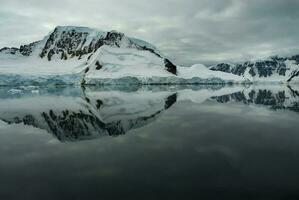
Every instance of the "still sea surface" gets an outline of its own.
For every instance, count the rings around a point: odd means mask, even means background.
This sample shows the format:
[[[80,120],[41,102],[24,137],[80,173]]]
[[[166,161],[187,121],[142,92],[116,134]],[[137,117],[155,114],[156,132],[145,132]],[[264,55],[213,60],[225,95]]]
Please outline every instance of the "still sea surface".
[[[246,85],[149,86],[141,86],[91,87],[32,87],[0,88],[0,199],[6,200],[15,199],[41,200],[66,199],[78,200],[109,199],[261,199],[299,199],[299,86],[279,85]]]

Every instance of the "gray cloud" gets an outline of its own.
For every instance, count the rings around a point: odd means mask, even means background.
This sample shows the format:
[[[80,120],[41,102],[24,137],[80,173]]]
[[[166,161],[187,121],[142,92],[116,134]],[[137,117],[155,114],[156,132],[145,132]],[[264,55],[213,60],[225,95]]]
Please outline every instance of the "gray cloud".
[[[265,57],[276,54],[287,55],[299,53],[299,30],[298,26],[299,18],[299,0],[293,0],[201,0],[109,0],[87,0],[83,1],[75,0],[53,0],[49,1],[43,0],[1,0],[0,13],[0,46],[17,46],[40,39],[51,31],[57,25],[77,25],[93,27],[104,30],[117,30],[125,33],[130,36],[141,38],[154,44],[166,55],[172,59],[178,64],[185,65],[196,63],[210,64],[225,61],[234,62]]]

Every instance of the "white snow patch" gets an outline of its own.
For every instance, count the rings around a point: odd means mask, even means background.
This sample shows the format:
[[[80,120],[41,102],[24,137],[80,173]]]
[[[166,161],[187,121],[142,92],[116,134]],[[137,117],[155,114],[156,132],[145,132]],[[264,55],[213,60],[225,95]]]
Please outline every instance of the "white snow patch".
[[[23,90],[17,89],[12,89],[8,90],[8,93],[13,94],[19,94],[23,93]]]

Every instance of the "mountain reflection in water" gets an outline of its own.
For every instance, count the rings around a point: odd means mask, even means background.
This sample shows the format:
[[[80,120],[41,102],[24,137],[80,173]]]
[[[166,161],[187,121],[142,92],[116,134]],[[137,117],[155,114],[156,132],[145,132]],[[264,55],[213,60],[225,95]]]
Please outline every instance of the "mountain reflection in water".
[[[160,115],[179,101],[191,101],[199,105],[210,100],[215,103],[241,103],[247,105],[251,104],[265,107],[274,110],[287,110],[295,112],[299,112],[299,92],[293,86],[282,86],[278,85],[269,87],[256,85],[246,86],[242,85],[232,86],[219,85],[167,86],[135,86],[94,87],[86,88],[38,88],[26,87],[14,89],[12,94],[12,88],[1,88],[0,93],[0,119],[9,124],[16,124],[20,123],[42,129],[54,135],[61,141],[76,141],[96,138],[100,136],[117,136],[126,134],[128,131],[145,126],[156,120]],[[31,92],[37,90],[38,93]]]
[[[299,100],[298,87],[283,85],[244,85],[140,86],[92,87],[38,88],[36,87],[0,88],[0,199],[28,199],[32,200],[73,199],[201,199],[299,199],[299,163],[298,106]]]

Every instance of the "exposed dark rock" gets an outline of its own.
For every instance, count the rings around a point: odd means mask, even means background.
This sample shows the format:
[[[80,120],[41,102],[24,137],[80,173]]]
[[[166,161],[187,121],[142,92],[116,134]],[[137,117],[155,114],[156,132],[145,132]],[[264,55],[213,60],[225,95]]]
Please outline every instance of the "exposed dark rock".
[[[138,46],[140,47],[136,47],[141,50],[149,51],[159,57],[161,58],[163,57],[154,50],[154,49],[149,48],[145,46]]]
[[[102,67],[102,66],[98,60],[95,64],[96,66],[96,70],[100,70]]]
[[[122,39],[125,36],[123,35],[125,34],[114,31],[110,31],[112,32],[108,32],[104,40],[105,42],[105,44],[110,45],[114,45],[118,47],[120,47],[120,43]]]
[[[51,61],[52,56],[56,53],[55,52],[52,48],[47,55],[48,61]]]
[[[289,58],[291,60],[297,61],[296,62],[296,64],[299,64],[299,54],[297,55],[295,55]]]
[[[261,61],[251,62],[246,62],[242,64],[235,64],[237,65],[223,63],[210,67],[211,70],[216,71],[220,71],[230,73],[241,76],[245,74],[246,70],[248,70],[250,75],[253,77],[257,76],[258,77],[269,77],[276,73],[281,76],[285,76],[288,69],[287,68],[285,62],[287,59],[292,60],[299,61],[299,56],[294,56],[290,58],[284,58],[276,56],[274,56],[270,58],[271,59]]]
[[[167,71],[173,74],[177,75],[177,67],[167,59],[164,59],[164,63]]]
[[[221,64],[216,64],[218,65],[209,69],[216,71],[220,71],[230,73],[231,71],[230,67],[232,66],[226,63],[219,63]]]
[[[291,76],[287,81],[288,82],[289,82],[295,77],[299,76],[299,70],[294,72],[293,72]]]
[[[94,51],[95,52],[96,51],[102,46],[104,45],[104,40],[103,39],[99,39],[95,44],[93,52]],[[91,49],[93,48],[91,47],[90,47]]]
[[[19,51],[22,55],[26,56],[30,56],[36,48],[37,51],[37,45],[40,45],[41,51],[38,55],[42,58],[46,58],[48,61],[52,61],[55,58],[59,58],[62,60],[66,60],[72,58],[81,59],[84,55],[88,55],[88,60],[90,60],[94,52],[104,45],[115,47],[121,47],[121,45],[126,48],[133,48],[138,50],[147,51],[153,54],[158,57],[163,59],[163,58],[158,52],[155,48],[142,42],[140,42],[136,39],[126,37],[123,33],[112,31],[105,33],[98,32],[94,30],[88,28],[80,27],[56,27],[53,32],[42,41],[34,42],[27,45],[22,45],[20,49],[14,48],[4,48],[0,50],[0,52],[7,52],[11,54],[14,54]],[[177,75],[177,68],[169,59],[164,59],[164,63],[166,70],[171,73]],[[102,66],[100,62],[95,62],[96,70],[100,70]]]
[[[85,83],[86,85],[86,80],[83,78],[81,82],[81,86],[84,88]]]
[[[6,47],[4,47],[0,49],[0,52],[2,52],[10,50],[12,48]]]
[[[10,48],[9,47],[5,47],[1,49],[0,48],[0,53],[12,54],[13,55],[17,53],[18,51],[19,53],[19,49],[14,47]]]
[[[76,57],[79,59],[81,59],[83,55],[89,54],[96,51],[105,44],[111,46],[120,47],[122,41],[125,36],[124,34],[115,31],[111,31],[107,33],[105,37],[95,37],[88,45],[87,40],[88,32],[79,32],[74,29],[73,30],[61,31],[61,27],[57,27],[50,35],[46,42],[46,43],[40,54],[41,59],[47,55],[48,59],[52,57],[55,54],[61,54],[61,59],[65,59]],[[142,50],[148,51],[152,53],[161,58],[163,58],[155,50],[145,46],[140,46],[131,41],[128,37],[128,47],[136,48]],[[24,52],[25,55],[31,52],[25,50],[28,46],[23,46]],[[90,59],[91,55],[89,55],[88,60]]]
[[[103,104],[103,101],[99,99],[97,100],[96,101],[96,108],[99,109],[100,109]]]
[[[87,60],[91,60],[90,59],[93,55],[94,54],[90,54],[87,59]]]
[[[50,57],[54,54],[62,53],[63,54],[62,58],[63,58],[67,57],[64,55],[71,55],[72,57],[76,56],[80,58],[82,55],[87,53],[87,49],[82,47],[86,41],[88,34],[87,32],[78,32],[74,29],[70,31],[60,31],[59,28],[55,28],[55,29],[50,35],[40,55],[42,59],[43,57],[51,52],[52,55]]]
[[[63,60],[67,60],[67,54],[63,51],[62,50],[61,59]]]
[[[20,46],[20,53],[25,56],[30,56],[36,46],[39,42],[39,41],[35,42],[34,42],[27,45],[24,45]]]

